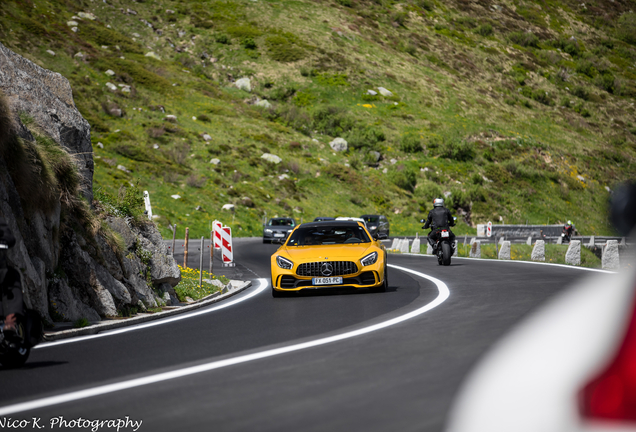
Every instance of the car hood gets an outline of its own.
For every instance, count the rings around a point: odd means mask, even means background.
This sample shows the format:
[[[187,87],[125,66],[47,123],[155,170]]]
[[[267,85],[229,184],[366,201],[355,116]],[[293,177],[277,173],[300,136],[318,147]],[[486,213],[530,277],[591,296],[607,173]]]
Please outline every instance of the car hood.
[[[358,260],[368,253],[371,253],[373,249],[373,243],[366,243],[362,244],[328,245],[314,246],[284,247],[283,251],[296,263],[327,260],[332,261],[354,261]]]

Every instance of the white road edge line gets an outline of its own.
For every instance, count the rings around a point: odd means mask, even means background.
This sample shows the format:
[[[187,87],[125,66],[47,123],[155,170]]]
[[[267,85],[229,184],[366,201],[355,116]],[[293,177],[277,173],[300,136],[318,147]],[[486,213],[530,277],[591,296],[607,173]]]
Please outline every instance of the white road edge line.
[[[302,343],[259,352],[168,372],[73,392],[16,404],[0,407],[0,416],[4,416],[35,409],[47,407],[147,385],[183,377],[235,365],[311,348],[363,335],[392,326],[420,315],[442,304],[449,297],[450,292],[445,283],[440,280],[413,270],[389,264],[388,266],[429,280],[436,285],[439,293],[433,301],[422,307],[406,314],[377,324],[356,330],[336,335]],[[267,286],[269,282],[265,279],[258,279]]]
[[[259,287],[252,291],[248,294],[237,298],[231,301],[221,303],[217,306],[197,311],[159,320],[113,330],[109,330],[93,335],[83,336],[51,342],[44,343],[36,346],[32,349],[40,349],[65,344],[78,342],[98,338],[124,333],[161,325],[206,314],[235,305],[256,296],[267,288],[268,284],[265,279],[257,279],[260,283]]]
[[[505,263],[503,262],[514,263],[522,263],[529,264],[550,266],[581,270],[588,271],[604,273],[617,273],[617,271],[613,271],[601,269],[586,267],[572,265],[553,263],[540,262],[536,261],[512,260],[493,259],[485,258],[481,258],[461,257],[453,256],[452,259],[473,260],[477,261],[490,262],[498,262]],[[414,256],[436,258],[435,256],[426,254],[407,253],[403,253],[399,255]]]

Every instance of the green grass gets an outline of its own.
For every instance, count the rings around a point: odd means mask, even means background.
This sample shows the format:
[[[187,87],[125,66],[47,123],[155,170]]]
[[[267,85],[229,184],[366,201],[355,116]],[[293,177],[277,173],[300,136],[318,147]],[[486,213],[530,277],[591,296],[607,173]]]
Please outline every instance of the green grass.
[[[528,1],[518,4],[517,14],[492,21],[490,10],[467,10],[458,3],[420,1],[407,5],[345,2],[248,2],[227,1],[134,3],[113,0],[114,9],[101,3],[83,4],[100,18],[96,22],[81,20],[76,34],[65,24],[79,11],[60,0],[10,1],[0,3],[0,40],[15,51],[69,78],[77,106],[91,124],[95,158],[94,186],[115,202],[122,187],[132,184],[149,191],[157,224],[164,236],[172,236],[168,225],[188,226],[192,237],[207,236],[215,218],[232,227],[235,236],[259,236],[263,217],[292,216],[305,222],[315,217],[382,213],[390,217],[393,235],[413,235],[432,206],[432,198],[445,195],[454,213],[463,212],[457,234],[475,234],[475,224],[502,219],[507,223],[541,223],[573,220],[585,234],[612,234],[606,215],[608,188],[633,176],[636,148],[634,99],[636,48],[630,44],[633,20],[629,14],[617,27],[580,13],[579,5]],[[339,135],[351,142],[348,153],[334,155],[328,143]],[[580,28],[596,28],[572,35],[558,8],[564,8]],[[252,94],[231,86],[234,79],[252,77]],[[245,102],[256,96],[274,103],[273,109],[261,109]],[[381,86],[393,91],[394,97],[370,96],[366,92]],[[259,157],[272,152],[284,160],[273,166]],[[378,167],[369,165],[371,149],[383,155]],[[115,106],[125,113],[116,118],[106,111]],[[611,13],[626,13],[618,3],[610,5]],[[137,15],[121,14],[119,7],[135,9]],[[234,212],[221,211],[223,204],[235,204]],[[119,86],[115,93],[104,87],[107,81]],[[144,56],[149,50],[158,54],[160,61]],[[177,116],[176,124],[165,120],[168,113]],[[533,28],[533,33],[520,33],[518,28]],[[73,56],[80,51],[87,55],[83,60]],[[218,166],[209,163],[214,157],[222,161]],[[139,19],[152,23],[155,32]]]
[[[182,278],[179,284],[174,288],[180,301],[185,302],[187,297],[198,300],[212,294],[219,292],[219,287],[205,282],[199,285],[199,274],[198,270],[187,268],[182,268],[180,265],[181,275]],[[224,284],[226,284],[230,281],[224,276],[210,275],[207,271],[203,271],[203,279],[215,279],[219,280]]]

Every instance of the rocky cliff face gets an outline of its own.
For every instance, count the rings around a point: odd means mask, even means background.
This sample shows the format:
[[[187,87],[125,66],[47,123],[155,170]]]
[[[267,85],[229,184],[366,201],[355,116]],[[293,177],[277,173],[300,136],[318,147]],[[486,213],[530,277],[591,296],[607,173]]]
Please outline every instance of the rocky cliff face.
[[[92,321],[115,315],[132,307],[143,309],[177,301],[172,288],[180,281],[180,271],[164,245],[154,224],[130,218],[119,218],[88,204],[92,202],[93,159],[89,125],[74,106],[70,83],[59,74],[43,69],[0,44],[0,169],[0,216],[4,217],[17,239],[16,246],[9,252],[9,260],[21,273],[27,306],[36,310],[48,321],[61,320],[73,321],[82,318]],[[76,175],[77,183],[60,177],[66,159],[72,169],[65,172],[66,177]],[[41,204],[29,196],[28,190],[35,190],[45,198]],[[23,166],[29,177],[15,168]]]

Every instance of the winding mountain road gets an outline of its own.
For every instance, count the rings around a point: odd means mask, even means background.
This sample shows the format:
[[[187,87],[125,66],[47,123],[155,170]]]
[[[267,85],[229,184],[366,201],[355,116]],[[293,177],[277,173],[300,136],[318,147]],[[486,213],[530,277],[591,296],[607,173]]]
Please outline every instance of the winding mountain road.
[[[269,258],[278,246],[262,244],[260,239],[240,239],[234,244],[238,272],[254,282],[249,289],[194,316],[180,315],[181,319],[89,337],[42,345],[34,349],[26,366],[17,370],[0,370],[0,418],[38,419],[45,430],[50,429],[50,418],[103,420],[128,418],[143,421],[139,431],[205,430],[232,431],[442,431],[447,412],[463,378],[486,350],[531,310],[590,273],[579,269],[523,263],[454,259],[451,267],[440,267],[431,256],[389,255],[389,292],[377,293],[326,290],[287,298],[272,299],[269,284]]]

